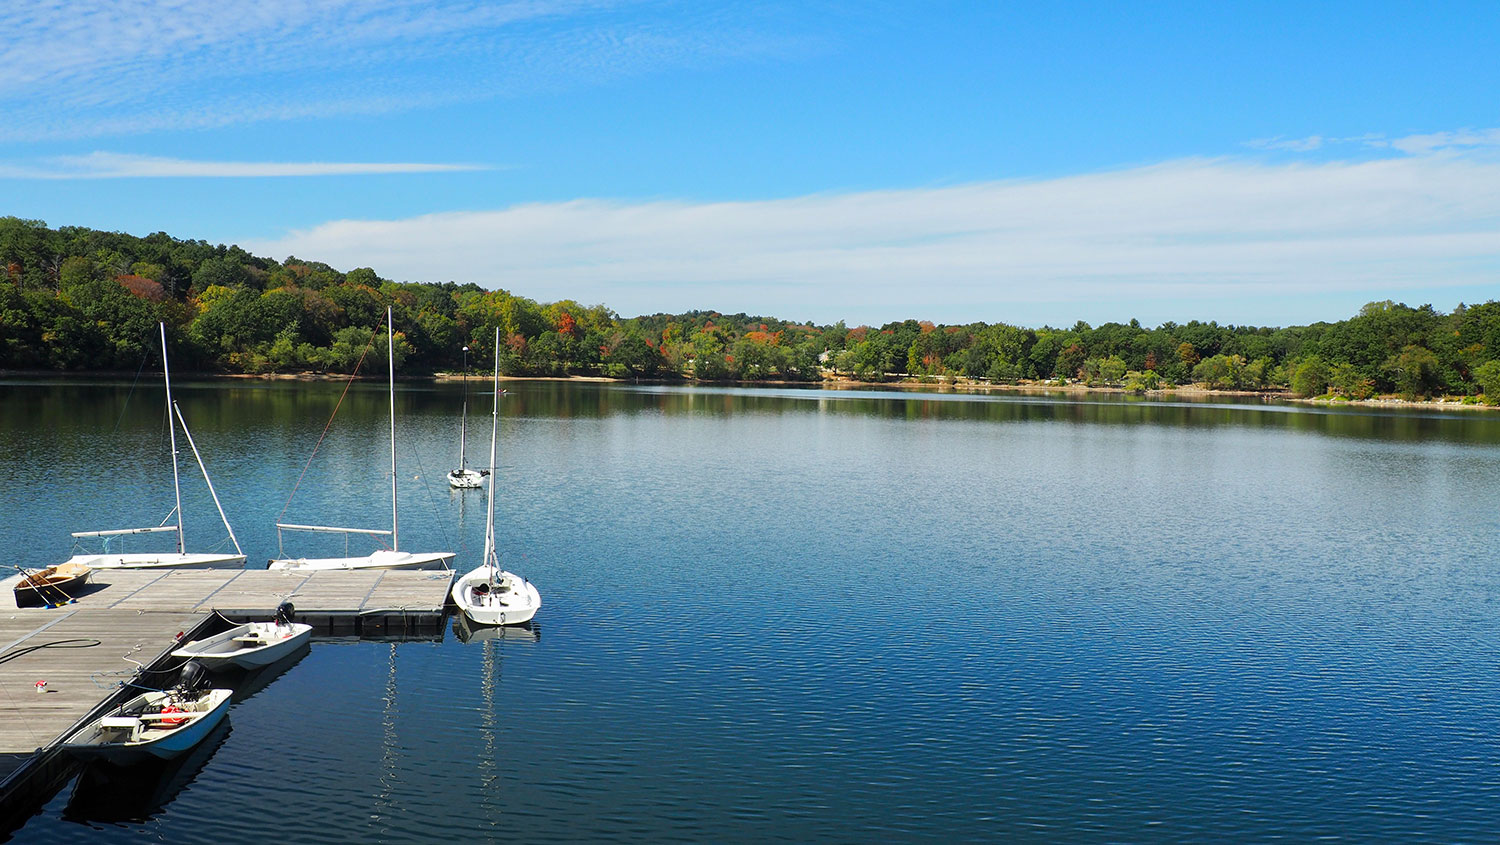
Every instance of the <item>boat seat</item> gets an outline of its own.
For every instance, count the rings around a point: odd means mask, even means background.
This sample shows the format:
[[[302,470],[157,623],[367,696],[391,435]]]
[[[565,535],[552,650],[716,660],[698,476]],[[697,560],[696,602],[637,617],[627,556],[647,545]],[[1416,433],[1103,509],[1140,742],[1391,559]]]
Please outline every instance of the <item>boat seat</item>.
[[[107,716],[100,719],[98,731],[100,738],[105,741],[134,741],[146,727],[140,718],[123,716]]]

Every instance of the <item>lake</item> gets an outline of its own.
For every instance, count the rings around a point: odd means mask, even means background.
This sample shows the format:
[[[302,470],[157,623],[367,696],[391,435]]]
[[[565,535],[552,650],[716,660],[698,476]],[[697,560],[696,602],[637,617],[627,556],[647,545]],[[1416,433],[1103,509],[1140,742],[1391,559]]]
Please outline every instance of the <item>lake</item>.
[[[502,561],[540,586],[544,602],[533,634],[464,642],[450,630],[440,642],[324,642],[230,712],[228,730],[161,795],[112,815],[66,788],[13,836],[24,842],[304,842],[820,840],[1220,841],[1225,840],[1483,841],[1500,831],[1500,559],[1500,415],[1295,407],[1271,403],[518,382],[503,400],[496,523]],[[344,388],[340,383],[181,380],[174,390],[252,567],[279,553],[275,521],[389,528],[387,397],[383,384],[354,384],[309,463]],[[139,381],[0,381],[0,471],[6,563],[41,566],[68,555],[71,531],[158,524],[173,507],[160,386],[148,373]],[[443,475],[458,459],[460,383],[397,386],[402,549],[451,549],[471,569],[483,545],[485,493],[449,491]],[[184,445],[184,508],[191,551],[218,545],[225,533]],[[491,418],[482,380],[471,381],[470,464],[486,464]],[[286,554],[337,553],[326,536],[286,534]]]

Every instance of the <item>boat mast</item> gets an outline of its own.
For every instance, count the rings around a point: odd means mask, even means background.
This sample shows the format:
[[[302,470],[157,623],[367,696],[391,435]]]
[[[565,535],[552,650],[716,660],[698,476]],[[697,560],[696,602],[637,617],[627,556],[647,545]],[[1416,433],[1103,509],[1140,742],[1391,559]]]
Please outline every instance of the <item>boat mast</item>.
[[[185,546],[182,522],[182,511],[179,476],[177,463],[178,453],[175,438],[175,430],[176,424],[173,418],[173,410],[167,354],[167,346],[164,322],[159,322],[163,359],[163,372],[166,391],[167,407],[177,520],[177,550],[179,554],[185,553]]]
[[[499,369],[498,364],[498,353],[500,334],[498,326],[495,333],[495,350],[494,389],[492,409],[492,436],[489,465],[488,511],[487,515],[485,549],[485,564],[490,567],[490,579],[492,583],[497,575],[498,561],[495,545],[494,518],[496,467],[496,449],[498,429],[498,404],[500,393],[498,382]]]
[[[466,444],[467,385],[467,355],[469,348],[466,344],[463,348],[463,363],[464,367],[463,380],[463,399],[461,419],[460,464],[460,470],[467,469],[465,448]]]
[[[397,478],[395,428],[394,373],[392,309],[388,306],[388,382],[390,405],[391,486],[392,490],[392,551],[399,551],[398,517],[397,506]]]
[[[237,553],[243,555],[243,551],[239,545],[220,502],[217,496],[206,468],[179,407],[174,402],[172,406],[176,413],[177,419],[181,424],[186,438],[203,475],[208,489]]]

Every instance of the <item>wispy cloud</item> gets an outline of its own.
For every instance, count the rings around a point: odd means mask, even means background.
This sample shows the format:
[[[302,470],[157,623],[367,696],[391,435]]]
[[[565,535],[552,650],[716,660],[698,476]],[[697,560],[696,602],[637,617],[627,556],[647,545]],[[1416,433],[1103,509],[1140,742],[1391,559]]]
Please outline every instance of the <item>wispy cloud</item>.
[[[243,244],[261,254],[314,256],[337,266],[372,266],[385,275],[404,279],[477,281],[545,300],[567,297],[603,302],[627,314],[706,307],[828,319],[881,319],[918,315],[947,320],[999,319],[1018,314],[1072,321],[1083,303],[1115,302],[1139,316],[1177,319],[1203,301],[1235,297],[1247,303],[1332,294],[1380,298],[1381,291],[1419,291],[1435,285],[1493,285],[1500,259],[1500,163],[1457,157],[1401,157],[1354,163],[1282,164],[1196,159],[1066,178],[718,203],[582,200],[384,221],[338,220],[276,240]]]
[[[56,156],[34,163],[0,163],[0,178],[50,180],[141,178],[245,178],[367,175],[457,172],[489,169],[481,165],[457,164],[353,162],[257,162],[199,161],[140,155],[96,152],[85,156]]]
[[[1376,133],[1345,137],[1328,137],[1317,135],[1300,138],[1275,137],[1250,140],[1246,145],[1253,148],[1275,151],[1312,152],[1334,147],[1361,147],[1374,150],[1393,151],[1410,155],[1421,155],[1500,148],[1500,128],[1474,130],[1470,129],[1406,135],[1394,138]]]
[[[0,43],[0,109],[6,113],[0,140],[40,140],[219,126],[292,117],[399,111],[444,101],[481,99],[652,71],[659,68],[796,48],[796,38],[763,35],[724,10],[650,0],[512,0],[503,3],[466,0],[267,0],[246,4],[195,0],[0,0],[7,35]]]
[[[1411,135],[1391,140],[1388,146],[1409,154],[1423,154],[1446,151],[1500,147],[1500,128],[1479,130],[1465,130]]]

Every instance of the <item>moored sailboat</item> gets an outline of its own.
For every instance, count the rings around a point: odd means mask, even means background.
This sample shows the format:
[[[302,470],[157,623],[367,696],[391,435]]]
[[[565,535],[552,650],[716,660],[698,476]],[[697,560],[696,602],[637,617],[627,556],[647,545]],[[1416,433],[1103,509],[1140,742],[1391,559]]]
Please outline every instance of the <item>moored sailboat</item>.
[[[518,575],[501,569],[496,551],[494,521],[496,452],[498,436],[498,406],[500,397],[498,363],[499,328],[496,332],[496,356],[490,461],[488,507],[485,541],[482,564],[458,578],[451,590],[451,597],[458,608],[468,620],[480,626],[519,625],[531,622],[541,604],[539,592],[532,583]]]
[[[462,351],[464,359],[463,398],[461,417],[460,453],[459,466],[447,474],[448,483],[455,489],[477,489],[481,487],[483,478],[489,474],[488,470],[476,470],[468,468],[466,456],[466,431],[468,391],[467,386],[468,369],[467,362],[468,346],[464,346]]]
[[[449,560],[454,556],[452,552],[407,552],[399,550],[399,531],[397,485],[394,373],[394,345],[392,319],[392,311],[388,306],[387,315],[388,343],[388,388],[390,400],[390,460],[392,528],[388,531],[377,529],[364,529],[282,523],[277,523],[278,534],[284,530],[366,535],[391,538],[391,548],[378,550],[367,555],[326,558],[283,558],[269,560],[268,569],[313,571],[322,570],[446,569]]]
[[[245,557],[230,526],[180,409],[172,399],[166,340],[165,323],[159,323],[174,487],[175,507],[166,519],[176,518],[176,525],[164,524],[152,527],[73,532],[73,538],[101,538],[105,547],[102,551],[74,554],[64,565],[86,566],[92,569],[138,569],[226,567],[243,564]],[[182,498],[177,462],[178,453],[175,432],[179,423],[197,461],[205,481],[234,548],[234,552],[208,552],[190,553],[186,551],[182,520]],[[109,543],[116,538],[132,534],[176,533],[176,548],[175,552],[142,552],[124,553],[109,550]]]

